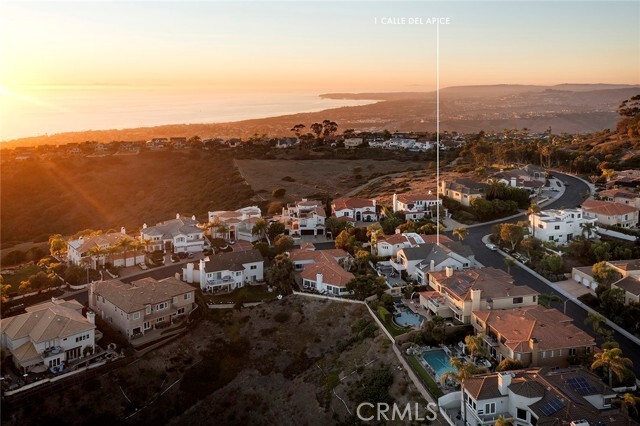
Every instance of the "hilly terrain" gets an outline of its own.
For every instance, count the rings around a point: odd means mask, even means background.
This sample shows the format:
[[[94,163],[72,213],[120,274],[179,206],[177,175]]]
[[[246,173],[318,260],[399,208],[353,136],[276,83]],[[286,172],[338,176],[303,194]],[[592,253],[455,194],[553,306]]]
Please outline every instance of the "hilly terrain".
[[[551,127],[555,133],[587,133],[608,128],[613,129],[618,118],[616,111],[621,102],[640,92],[640,85],[579,85],[565,84],[554,86],[534,86],[510,85],[450,87],[441,90],[441,129],[447,131],[470,132],[523,128],[542,133]],[[190,136],[232,138],[266,134],[272,137],[292,135],[290,128],[300,123],[308,125],[327,119],[337,122],[341,130],[352,128],[359,131],[381,131],[385,129],[392,131],[434,131],[436,127],[436,111],[435,92],[405,92],[401,93],[363,93],[359,94],[337,93],[320,95],[327,98],[344,99],[380,99],[377,103],[361,106],[330,109],[320,112],[304,113],[226,123],[170,124],[161,126],[126,129],[83,131],[18,139],[6,142],[2,146],[8,148],[19,146],[81,142],[88,140],[106,142],[117,140],[147,140],[154,137]]]

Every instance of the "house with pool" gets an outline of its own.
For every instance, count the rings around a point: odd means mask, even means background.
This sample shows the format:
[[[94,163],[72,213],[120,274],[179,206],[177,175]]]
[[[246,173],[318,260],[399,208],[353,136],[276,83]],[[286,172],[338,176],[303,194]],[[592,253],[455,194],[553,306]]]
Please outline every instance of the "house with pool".
[[[490,267],[478,269],[458,270],[448,267],[441,271],[427,271],[427,282],[433,291],[420,293],[420,304],[434,315],[438,315],[444,318],[453,318],[465,324],[471,324],[473,311],[480,311],[537,305],[539,293],[525,285],[516,285],[512,277],[504,271]]]
[[[593,353],[596,345],[595,339],[574,325],[572,319],[556,309],[546,308],[540,305],[505,309],[472,311],[472,323],[476,332],[482,334],[487,352],[489,356],[499,362],[505,359],[515,359],[520,361],[524,367],[567,367],[571,357],[587,353]]]
[[[524,426],[540,426],[563,425],[578,426],[601,425],[633,425],[637,423],[619,409],[612,406],[612,401],[616,396],[616,392],[603,383],[597,375],[580,367],[560,369],[536,368],[507,372],[482,374],[466,379],[461,386],[461,390],[444,395],[438,399],[439,410],[444,420],[452,426],[463,425],[475,426],[486,425],[493,425],[499,417],[512,420],[514,424]]]

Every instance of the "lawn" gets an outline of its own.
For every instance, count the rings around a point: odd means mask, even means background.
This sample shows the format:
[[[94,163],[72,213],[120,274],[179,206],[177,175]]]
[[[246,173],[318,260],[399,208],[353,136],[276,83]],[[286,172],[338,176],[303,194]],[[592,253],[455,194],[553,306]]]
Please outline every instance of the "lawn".
[[[41,270],[34,264],[30,264],[25,266],[18,270],[12,275],[3,275],[3,284],[8,284],[12,286],[10,292],[17,291],[21,281],[27,280],[30,276],[35,274]]]
[[[258,302],[268,299],[272,299],[276,297],[278,293],[274,290],[273,292],[268,292],[266,285],[248,285],[246,286],[226,294],[218,295],[210,297],[211,300],[217,303],[234,303],[238,301],[241,301],[245,303]]]
[[[408,356],[407,358],[408,362],[411,366],[414,371],[425,385],[430,394],[436,398],[442,397],[443,393],[439,386],[424,368],[416,358],[415,356]]]

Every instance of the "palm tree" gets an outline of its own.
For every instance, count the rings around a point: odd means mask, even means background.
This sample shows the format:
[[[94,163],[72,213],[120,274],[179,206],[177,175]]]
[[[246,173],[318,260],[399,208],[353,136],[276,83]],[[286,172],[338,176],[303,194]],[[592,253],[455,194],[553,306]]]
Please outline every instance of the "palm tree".
[[[456,358],[450,358],[450,365],[455,368],[455,371],[448,371],[444,373],[440,377],[440,382],[445,383],[449,379],[461,384],[467,379],[477,374],[481,371],[473,362],[466,362],[460,359]]]
[[[483,333],[476,335],[469,335],[465,337],[464,341],[467,348],[474,362],[478,355],[482,355],[486,354],[486,350],[484,346],[483,339]]]
[[[496,420],[495,424],[493,425],[498,426],[512,426],[513,424],[512,420],[508,419],[505,419],[501,414]]]
[[[506,197],[507,191],[507,186],[503,183],[495,179],[491,179],[488,184],[486,191],[486,195],[487,199],[502,199]]]
[[[113,256],[118,252],[120,251],[120,247],[119,247],[116,245],[110,245],[105,249],[109,260],[109,262],[112,266],[114,263]]]
[[[629,415],[629,410],[631,407],[636,414],[636,416],[639,412],[637,406],[640,401],[640,398],[637,397],[630,393],[626,393],[622,396],[623,397],[612,401],[619,404],[620,404],[623,412]]]
[[[593,223],[586,222],[588,223],[583,223],[579,226],[582,228],[582,233],[587,235],[587,239],[589,239],[596,229],[596,225]]]
[[[271,245],[271,243],[268,236],[268,226],[265,220],[261,218],[256,221],[256,222],[253,227],[252,231],[252,235],[256,235],[267,240],[268,244]]]
[[[597,313],[591,312],[589,312],[586,319],[584,320],[585,324],[591,324],[593,329],[596,333],[600,334],[600,333],[602,329],[602,324],[605,320],[605,318],[601,315]]]
[[[127,253],[130,248],[132,248],[132,240],[129,238],[120,238],[116,243],[115,245],[123,252],[123,261],[126,266]]]
[[[627,370],[632,368],[633,364],[629,358],[624,357],[620,348],[614,347],[610,349],[605,349],[601,352],[594,355],[594,360],[591,366],[592,371],[598,368],[603,368],[608,375],[608,383],[610,387],[613,387],[613,375],[615,374],[616,377],[621,380],[623,379]]]
[[[107,252],[106,250],[99,246],[93,246],[95,247],[91,247],[88,251],[90,262],[89,260],[90,265],[92,263],[90,261],[95,259],[95,267],[97,268],[100,258],[104,256]]]
[[[512,258],[506,257],[504,258],[504,262],[507,267],[508,272],[510,275],[510,268],[516,264],[514,260]]]
[[[549,294],[540,294],[538,297],[538,304],[546,308],[550,308],[552,303],[557,302],[562,302],[562,298],[561,297],[557,295],[552,293],[547,293]]]
[[[536,213],[537,215],[540,211],[540,207],[537,204],[533,203],[534,204],[531,204],[527,210],[527,214],[530,216],[530,220],[532,231],[532,238],[535,238],[535,225],[534,220],[531,219],[535,217]]]
[[[461,227],[454,229],[452,235],[458,237],[460,241],[463,241],[468,235],[468,229],[464,227]]]

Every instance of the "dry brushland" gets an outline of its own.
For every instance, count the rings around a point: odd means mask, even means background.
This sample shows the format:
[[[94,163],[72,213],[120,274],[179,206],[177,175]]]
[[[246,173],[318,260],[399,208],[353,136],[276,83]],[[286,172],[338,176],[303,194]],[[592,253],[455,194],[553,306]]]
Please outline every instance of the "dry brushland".
[[[399,363],[388,340],[375,324],[363,305],[309,299],[291,295],[285,300],[239,310],[216,310],[182,337],[123,367],[64,390],[30,399],[28,406],[2,408],[3,425],[80,424],[217,424],[221,425],[242,424],[262,425],[283,424],[327,425],[356,423],[355,410],[360,401],[426,404]]]
[[[303,197],[332,198],[343,196],[351,190],[365,184],[371,179],[386,174],[424,169],[424,162],[389,160],[341,160],[337,159],[301,160],[235,160],[240,172],[254,192],[265,199],[272,199],[271,192],[277,188],[284,188],[286,192],[285,198],[289,200],[295,200]]]

